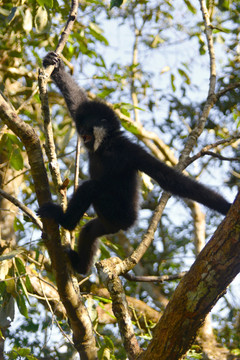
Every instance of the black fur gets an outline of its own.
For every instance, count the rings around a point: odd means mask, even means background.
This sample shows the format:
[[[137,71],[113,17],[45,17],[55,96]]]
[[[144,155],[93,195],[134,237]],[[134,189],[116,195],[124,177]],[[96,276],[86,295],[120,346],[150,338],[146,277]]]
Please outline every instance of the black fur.
[[[103,235],[115,233],[121,229],[125,230],[132,226],[137,217],[138,187],[137,174],[139,170],[147,174],[159,183],[163,189],[175,195],[191,199],[200,203],[223,214],[228,212],[230,205],[223,197],[203,185],[180,173],[153,157],[140,146],[129,141],[120,130],[120,122],[115,112],[107,105],[98,101],[89,101],[83,90],[79,88],[70,75],[65,72],[62,62],[55,53],[51,52],[43,60],[43,66],[55,65],[52,78],[64,96],[68,108],[76,124],[77,130],[84,142],[89,154],[89,167],[90,179],[79,186],[69,203],[66,212],[62,211],[61,207],[52,203],[44,204],[37,212],[42,217],[51,218],[68,230],[73,230],[87,209],[92,203],[98,217],[85,225],[82,229],[78,243],[78,251],[69,250],[69,255],[73,268],[80,273],[87,273],[92,265],[94,255],[98,245],[97,238]]]

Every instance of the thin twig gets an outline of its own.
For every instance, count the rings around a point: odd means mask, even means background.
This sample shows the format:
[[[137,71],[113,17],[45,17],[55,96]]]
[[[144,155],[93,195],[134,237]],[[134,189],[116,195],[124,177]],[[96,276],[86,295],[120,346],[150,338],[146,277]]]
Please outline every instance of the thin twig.
[[[240,161],[240,157],[227,157],[223,156],[220,154],[215,153],[211,151],[202,151],[201,155],[204,156],[204,155],[208,155],[219,159],[219,160],[228,161]]]
[[[44,121],[45,136],[46,140],[45,148],[49,163],[49,166],[52,177],[53,182],[55,187],[59,202],[61,203],[63,199],[62,198],[62,194],[58,191],[62,184],[61,176],[60,171],[59,165],[57,159],[52,127],[49,107],[47,87],[47,83],[45,75],[43,70],[39,70],[38,82],[39,86],[39,92],[42,108],[42,113]]]
[[[2,196],[19,208],[36,224],[41,231],[43,231],[43,227],[42,223],[38,217],[37,217],[33,211],[23,204],[18,200],[11,195],[5,192],[4,190],[0,189],[0,195]]]
[[[63,335],[68,341],[71,345],[74,345],[73,341],[70,338],[64,331],[57,319],[55,314],[54,313],[51,305],[50,302],[51,299],[46,296],[44,289],[42,285],[41,279],[42,278],[38,277],[41,289],[44,296],[44,300],[45,300],[48,306],[50,312],[51,312],[53,319],[55,322],[60,331]],[[53,300],[55,300],[54,298]]]
[[[175,280],[180,279],[186,274],[186,272],[182,272],[180,273],[175,275],[171,275],[153,276],[136,276],[128,273],[124,275],[125,278],[130,281],[139,282],[154,282],[161,283],[165,281],[171,281]]]
[[[216,95],[217,99],[218,99],[222,96],[226,94],[227,92],[235,89],[240,87],[240,82],[235,82],[237,83],[230,84],[223,89],[217,92]]]
[[[210,111],[215,104],[217,100],[215,93],[216,79],[216,70],[215,55],[213,43],[213,39],[211,25],[209,16],[207,8],[204,0],[199,0],[203,18],[205,26],[205,32],[207,40],[208,49],[210,65],[209,83],[209,87],[207,100],[204,105],[203,110],[200,117],[197,125],[190,134],[188,138],[185,146],[180,158],[180,164],[178,164],[178,169],[181,170],[186,167],[189,155],[196,143],[198,139],[205,127],[206,122]]]
[[[188,159],[187,164],[188,165],[192,163],[196,160],[205,155],[210,155],[219,158],[220,160],[235,161],[239,161],[239,157],[229,158],[231,157],[225,157],[219,154],[209,151],[211,149],[213,149],[219,146],[220,145],[227,144],[229,145],[235,142],[240,140],[240,136],[234,136],[228,139],[220,140],[212,144],[210,144],[201,149],[198,153]]]
[[[76,150],[75,161],[75,166],[74,183],[74,191],[76,191],[79,183],[79,163],[81,147],[81,141],[79,135],[77,138]]]

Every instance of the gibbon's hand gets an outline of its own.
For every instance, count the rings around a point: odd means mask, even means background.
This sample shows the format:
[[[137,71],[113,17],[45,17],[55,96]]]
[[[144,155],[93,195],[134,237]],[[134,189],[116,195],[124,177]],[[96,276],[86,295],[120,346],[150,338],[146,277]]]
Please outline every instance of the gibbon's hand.
[[[42,205],[37,211],[37,215],[41,217],[42,218],[50,218],[54,219],[59,225],[60,220],[64,214],[62,209],[60,205],[55,204],[51,202],[50,202]]]
[[[60,70],[64,70],[64,66],[63,62],[59,56],[54,52],[50,52],[44,57],[43,61],[43,65],[45,69],[46,68],[51,65],[52,65],[56,68],[53,71],[53,73],[55,73]]]

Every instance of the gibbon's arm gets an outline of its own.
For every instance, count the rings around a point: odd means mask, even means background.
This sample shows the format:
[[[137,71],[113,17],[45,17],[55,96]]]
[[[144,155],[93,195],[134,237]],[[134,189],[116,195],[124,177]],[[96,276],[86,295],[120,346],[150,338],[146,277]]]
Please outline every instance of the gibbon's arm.
[[[55,220],[59,224],[69,231],[73,230],[86,211],[92,203],[97,194],[96,184],[93,180],[89,180],[80,185],[74,194],[69,202],[67,207],[66,212],[63,212],[61,206],[50,202],[44,204],[38,209],[37,214],[42,218],[51,218]]]
[[[55,52],[49,52],[43,60],[43,65],[45,68],[50,65],[56,66],[51,75],[51,79],[52,78],[64,97],[66,103],[70,113],[73,119],[75,119],[75,114],[78,107],[81,103],[88,100],[85,91],[79,87],[73,79],[71,75],[66,72],[62,61]]]
[[[219,212],[225,216],[230,208],[231,204],[225,200],[222,196],[196,181],[186,176],[150,155],[142,148],[136,144],[132,144],[131,148],[129,152],[132,156],[133,165],[137,166],[137,169],[145,173],[155,180],[166,191],[178,196],[196,201],[210,208]]]

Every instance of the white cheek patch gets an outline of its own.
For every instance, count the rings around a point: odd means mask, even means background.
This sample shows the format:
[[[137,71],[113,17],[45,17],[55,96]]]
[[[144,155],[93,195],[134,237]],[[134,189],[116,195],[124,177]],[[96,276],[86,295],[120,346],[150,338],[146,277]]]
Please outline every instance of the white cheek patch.
[[[95,141],[94,142],[94,151],[96,151],[102,143],[104,138],[106,135],[106,129],[102,127],[93,127],[93,132]]]

